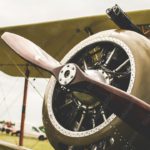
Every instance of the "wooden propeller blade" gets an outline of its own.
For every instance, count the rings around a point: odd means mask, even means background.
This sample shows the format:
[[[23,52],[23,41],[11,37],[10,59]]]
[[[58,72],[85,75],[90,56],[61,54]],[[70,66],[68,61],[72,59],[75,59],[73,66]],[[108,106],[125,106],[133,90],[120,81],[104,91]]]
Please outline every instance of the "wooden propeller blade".
[[[50,72],[54,75],[55,75],[55,71],[54,71],[56,68],[61,66],[61,64],[55,59],[49,55],[43,50],[38,46],[36,45],[32,42],[28,40],[23,37],[20,36],[13,33],[5,32],[1,37],[16,53],[28,61]]]
[[[150,138],[150,104],[147,103],[142,100],[123,91],[119,89],[95,80],[90,77],[80,70],[77,65],[77,74],[73,82],[72,82],[70,87],[76,90],[80,91],[84,91],[89,93],[99,98],[103,104],[103,105],[109,109],[130,126],[135,129],[146,137]]]

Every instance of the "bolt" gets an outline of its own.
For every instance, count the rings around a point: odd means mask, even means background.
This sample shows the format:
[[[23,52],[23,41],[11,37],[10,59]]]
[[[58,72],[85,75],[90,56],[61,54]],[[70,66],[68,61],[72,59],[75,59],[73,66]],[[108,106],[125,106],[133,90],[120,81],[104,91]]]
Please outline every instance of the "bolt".
[[[61,86],[62,91],[63,90],[65,90],[67,89],[63,86]]]
[[[115,141],[113,137],[111,137],[109,141],[111,145],[113,145]]]
[[[67,92],[70,92],[70,89],[67,89]]]

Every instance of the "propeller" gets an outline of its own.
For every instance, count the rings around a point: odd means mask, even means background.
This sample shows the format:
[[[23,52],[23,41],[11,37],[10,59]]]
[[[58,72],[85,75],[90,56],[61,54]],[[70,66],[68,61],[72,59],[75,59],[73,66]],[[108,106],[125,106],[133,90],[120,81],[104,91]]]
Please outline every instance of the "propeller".
[[[25,38],[20,36],[13,33],[5,32],[1,37],[15,52],[26,60],[46,70],[50,72],[51,72],[56,78],[57,74],[54,70],[58,67],[62,66],[61,65],[58,61],[51,56],[49,55],[43,50],[38,46],[36,45],[32,42]]]
[[[103,103],[107,104],[106,106],[114,113],[127,123],[129,125],[141,133],[146,137],[150,138],[150,105],[142,100],[137,98],[134,96],[130,95],[125,92],[121,90],[93,79],[82,71],[76,64],[70,64],[62,65],[56,60],[45,52],[39,47],[30,41],[18,35],[11,33],[5,32],[2,36],[2,38],[15,52],[28,61],[48,71],[53,74],[60,84],[64,85],[77,90],[82,91],[86,90],[89,93],[97,97],[102,100],[104,97]],[[106,98],[109,96],[109,99]]]

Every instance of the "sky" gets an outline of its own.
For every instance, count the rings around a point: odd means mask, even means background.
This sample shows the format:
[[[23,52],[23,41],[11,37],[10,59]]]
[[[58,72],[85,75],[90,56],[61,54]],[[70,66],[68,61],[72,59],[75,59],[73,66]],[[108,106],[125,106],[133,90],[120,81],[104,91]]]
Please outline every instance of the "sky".
[[[95,15],[104,14],[106,9],[113,6],[114,4],[118,4],[125,11],[129,11],[145,9],[150,9],[150,1],[148,0],[101,0],[48,0],[0,0],[0,27],[11,26],[26,24],[58,20],[62,20],[64,19],[81,17],[86,16],[91,16]],[[19,122],[21,115],[21,106],[23,98],[23,94],[24,80],[23,78],[13,77],[7,75],[0,71],[0,120],[11,120],[14,122]],[[37,78],[34,81],[31,77],[29,84],[27,104],[26,122],[34,125],[38,126],[42,124],[42,106],[44,93],[48,80],[49,79],[41,79]]]
[[[41,22],[45,21],[58,20],[77,17],[84,16],[98,15],[103,13],[104,14],[106,9],[113,6],[115,4],[119,4],[120,7],[125,11],[130,11],[142,9],[150,9],[150,1],[148,0],[0,0],[0,17],[1,21],[0,22],[0,26],[6,26],[24,24],[34,23]]]

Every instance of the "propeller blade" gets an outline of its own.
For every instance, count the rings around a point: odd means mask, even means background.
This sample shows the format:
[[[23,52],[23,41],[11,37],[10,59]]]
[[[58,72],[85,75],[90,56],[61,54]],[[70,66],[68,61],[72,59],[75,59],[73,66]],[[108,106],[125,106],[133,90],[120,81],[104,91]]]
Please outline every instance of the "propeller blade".
[[[141,133],[146,137],[150,138],[150,104],[147,103],[138,98],[127,93],[119,89],[103,83],[95,80],[90,77],[77,67],[77,74],[74,80],[71,84],[70,88],[73,88],[71,89],[85,92],[84,91],[89,93],[90,94],[99,98],[105,107],[109,108],[109,109],[124,121],[130,126],[137,130],[137,131]]]
[[[61,66],[61,64],[55,59],[49,55],[43,50],[38,46],[36,45],[32,42],[28,40],[23,37],[20,36],[13,33],[5,32],[1,37],[15,52],[26,60],[46,70],[50,72],[54,75],[56,75],[55,71],[54,71],[56,68]]]

